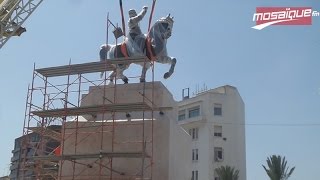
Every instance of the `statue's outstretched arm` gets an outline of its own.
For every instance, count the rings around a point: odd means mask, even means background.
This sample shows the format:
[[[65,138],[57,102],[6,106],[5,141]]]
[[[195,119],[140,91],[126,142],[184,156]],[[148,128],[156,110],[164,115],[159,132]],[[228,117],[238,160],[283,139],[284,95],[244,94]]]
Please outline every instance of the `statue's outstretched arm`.
[[[141,12],[136,16],[131,18],[132,23],[136,24],[140,22],[144,17],[147,12],[148,7],[146,6],[144,6]]]

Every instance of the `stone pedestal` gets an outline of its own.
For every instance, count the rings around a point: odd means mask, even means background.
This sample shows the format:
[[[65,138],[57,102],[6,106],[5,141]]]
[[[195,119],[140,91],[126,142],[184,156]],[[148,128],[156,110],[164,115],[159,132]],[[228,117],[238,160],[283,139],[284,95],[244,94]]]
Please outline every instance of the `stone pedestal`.
[[[152,176],[152,180],[189,180],[191,177],[191,172],[187,172],[191,165],[191,137],[176,123],[177,113],[176,103],[173,99],[172,95],[161,82],[149,83],[125,84],[113,86],[99,87],[90,87],[88,94],[84,94],[81,104],[82,107],[105,104],[123,104],[143,102],[152,107],[172,107],[160,113],[157,111],[130,111],[130,107],[128,107],[128,112],[118,113],[99,113],[94,116],[90,115],[84,116],[87,121],[79,122],[67,122],[65,126],[65,139],[63,150],[63,155],[77,155],[83,157],[77,159],[75,164],[71,161],[65,161],[61,163],[63,179],[72,179],[74,173],[76,179],[99,179],[99,175],[105,179],[109,178],[111,174],[110,166],[112,161],[112,179],[140,179],[142,173],[146,179]],[[145,158],[137,154],[145,152]],[[129,118],[125,115],[129,113]],[[136,153],[136,157],[132,154]]]

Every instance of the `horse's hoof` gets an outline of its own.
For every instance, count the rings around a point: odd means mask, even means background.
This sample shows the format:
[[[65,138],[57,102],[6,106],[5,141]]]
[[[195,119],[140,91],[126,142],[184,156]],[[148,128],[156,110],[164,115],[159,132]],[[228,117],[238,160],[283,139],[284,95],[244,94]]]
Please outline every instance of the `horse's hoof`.
[[[128,83],[128,78],[126,77],[122,79],[125,85],[126,84]]]
[[[144,78],[140,78],[140,83],[146,82],[145,81],[145,79]]]
[[[171,75],[171,73],[167,72],[166,72],[163,77],[165,78],[163,79],[166,79],[170,77]]]

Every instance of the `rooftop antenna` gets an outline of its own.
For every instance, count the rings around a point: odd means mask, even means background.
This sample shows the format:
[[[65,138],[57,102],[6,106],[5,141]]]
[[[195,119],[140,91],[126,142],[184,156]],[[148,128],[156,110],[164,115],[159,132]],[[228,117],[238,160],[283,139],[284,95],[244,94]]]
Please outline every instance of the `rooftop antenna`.
[[[194,95],[192,96],[196,96],[199,92],[198,84],[196,84],[195,90],[192,94]]]
[[[200,93],[207,91],[207,86],[204,82],[202,89],[201,88]]]
[[[195,96],[208,90],[207,85],[204,83],[202,87],[200,88],[199,84],[196,85],[195,92],[193,92],[194,97]]]

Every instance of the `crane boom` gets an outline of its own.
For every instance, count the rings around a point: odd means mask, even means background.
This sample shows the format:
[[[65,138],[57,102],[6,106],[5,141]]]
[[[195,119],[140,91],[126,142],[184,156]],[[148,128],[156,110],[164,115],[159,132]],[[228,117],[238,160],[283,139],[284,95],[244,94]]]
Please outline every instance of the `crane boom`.
[[[0,50],[8,40],[13,36],[20,36],[21,34],[22,33],[26,31],[22,26],[22,25],[26,20],[35,10],[42,2],[44,0],[0,0]]]

